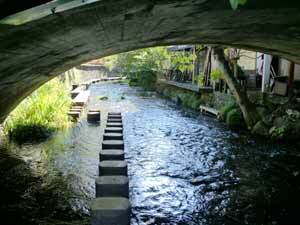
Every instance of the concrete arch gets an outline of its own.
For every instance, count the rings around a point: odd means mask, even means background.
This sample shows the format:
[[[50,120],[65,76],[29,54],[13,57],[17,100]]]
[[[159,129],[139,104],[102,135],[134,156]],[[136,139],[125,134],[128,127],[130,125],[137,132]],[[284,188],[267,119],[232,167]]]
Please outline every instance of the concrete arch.
[[[77,0],[73,1],[61,0],[10,16],[0,20],[0,122],[4,120],[10,111],[25,97],[38,87],[55,76],[81,63],[97,58],[135,49],[161,45],[202,43],[234,46],[266,52],[282,56],[300,63],[300,3],[295,0],[249,0],[245,6],[236,11],[231,10],[228,0],[116,0]]]

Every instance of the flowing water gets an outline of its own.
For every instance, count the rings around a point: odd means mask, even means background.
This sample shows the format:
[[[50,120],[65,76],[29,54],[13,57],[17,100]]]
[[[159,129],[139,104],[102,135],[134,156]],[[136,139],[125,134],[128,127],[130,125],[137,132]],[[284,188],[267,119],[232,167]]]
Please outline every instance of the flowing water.
[[[98,158],[106,113],[110,111],[121,111],[123,115],[126,160],[129,165],[130,191],[130,199],[132,206],[131,225],[155,225],[256,224],[298,224],[298,204],[300,200],[300,152],[299,145],[272,143],[251,138],[246,134],[233,132],[212,118],[202,116],[180,108],[166,100],[156,97],[154,93],[145,93],[135,88],[131,88],[125,85],[107,83],[90,86],[91,98],[87,108],[100,108],[102,112],[102,126],[88,124],[84,117],[70,129],[55,135],[44,143],[19,146],[11,146],[11,152],[22,159],[6,160],[0,161],[0,167],[2,171],[1,192],[2,199],[1,212],[8,222],[4,225],[31,224],[89,224],[89,203],[95,194],[94,181],[97,175],[99,159]],[[99,96],[108,96],[108,101],[100,101]]]

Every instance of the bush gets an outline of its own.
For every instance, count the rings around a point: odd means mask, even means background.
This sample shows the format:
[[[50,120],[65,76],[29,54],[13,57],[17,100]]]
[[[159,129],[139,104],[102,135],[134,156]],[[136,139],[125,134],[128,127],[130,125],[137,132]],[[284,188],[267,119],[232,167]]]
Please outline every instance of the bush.
[[[150,70],[146,71],[142,71],[134,73],[130,73],[129,77],[128,75],[129,81],[129,86],[139,86],[143,88],[144,90],[149,91],[154,91],[156,88],[157,76],[155,72]]]
[[[220,111],[220,118],[222,121],[226,121],[226,119],[228,112],[229,112],[234,109],[237,109],[237,107],[235,103],[231,103],[231,104],[226,105],[221,108]]]
[[[71,104],[71,99],[67,89],[58,79],[54,79],[37,90],[20,104],[9,116],[5,123],[5,130],[10,139],[19,143],[39,141],[48,137],[52,133],[57,130],[69,126],[69,119],[67,113]]]
[[[140,71],[140,76],[138,78],[138,82],[139,86],[140,86],[144,89],[148,91],[154,91],[156,87],[157,77],[156,73],[153,71],[142,71],[141,73]]]
[[[238,109],[233,109],[227,113],[226,118],[226,124],[232,128],[238,128],[243,126],[244,124],[244,122],[242,114],[240,110]]]

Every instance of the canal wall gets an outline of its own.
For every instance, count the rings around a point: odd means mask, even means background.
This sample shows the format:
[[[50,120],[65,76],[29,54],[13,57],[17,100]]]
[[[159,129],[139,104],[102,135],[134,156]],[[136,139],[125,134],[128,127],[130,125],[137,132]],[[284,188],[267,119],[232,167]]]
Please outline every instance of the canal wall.
[[[299,140],[300,134],[300,102],[295,98],[278,96],[269,94],[270,95],[263,95],[259,92],[250,93],[248,93],[250,99],[256,106],[261,119],[253,128],[250,132],[254,135],[266,137],[276,140]],[[157,82],[156,91],[162,96],[171,100],[182,106],[198,111],[200,105],[211,107],[219,111],[219,119],[227,124],[231,129],[246,129],[245,123],[240,109],[233,96],[229,94],[214,91],[212,92],[188,90],[184,88],[165,83]]]
[[[200,89],[196,91],[192,89],[183,88],[175,85],[163,82],[158,82],[156,87],[156,91],[162,96],[169,99],[177,104],[182,106],[188,108],[198,111],[200,111],[200,106],[204,106],[212,108],[219,112],[219,119],[227,124],[230,128],[235,129],[245,128],[245,123],[242,114],[238,105],[237,105],[233,96],[229,94],[219,92],[207,91],[206,89],[202,90]]]
[[[191,90],[177,86],[162,82],[158,82],[156,86],[156,91],[162,96],[171,100],[176,103],[185,107],[190,108],[194,110],[199,110],[200,105],[203,105],[214,108],[218,110],[222,110],[222,108],[228,105],[232,105],[236,102],[233,96],[229,94],[218,92],[214,92],[200,89],[196,91],[195,90]]]

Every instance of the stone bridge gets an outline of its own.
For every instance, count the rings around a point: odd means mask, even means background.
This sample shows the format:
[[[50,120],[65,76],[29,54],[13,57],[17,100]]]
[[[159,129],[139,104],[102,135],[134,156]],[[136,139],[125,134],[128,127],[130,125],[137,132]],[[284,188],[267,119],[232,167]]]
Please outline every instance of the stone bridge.
[[[27,1],[7,0],[0,0],[0,106],[0,122],[2,122],[11,110],[24,98],[37,88],[55,76],[77,65],[93,59],[140,48],[162,45],[187,44],[203,43],[237,47],[255,50],[282,56],[300,63],[300,0],[248,0],[247,4],[235,11],[230,8],[229,0],[72,0],[59,0],[50,2],[46,0]],[[46,3],[30,10],[31,7],[42,3]]]

